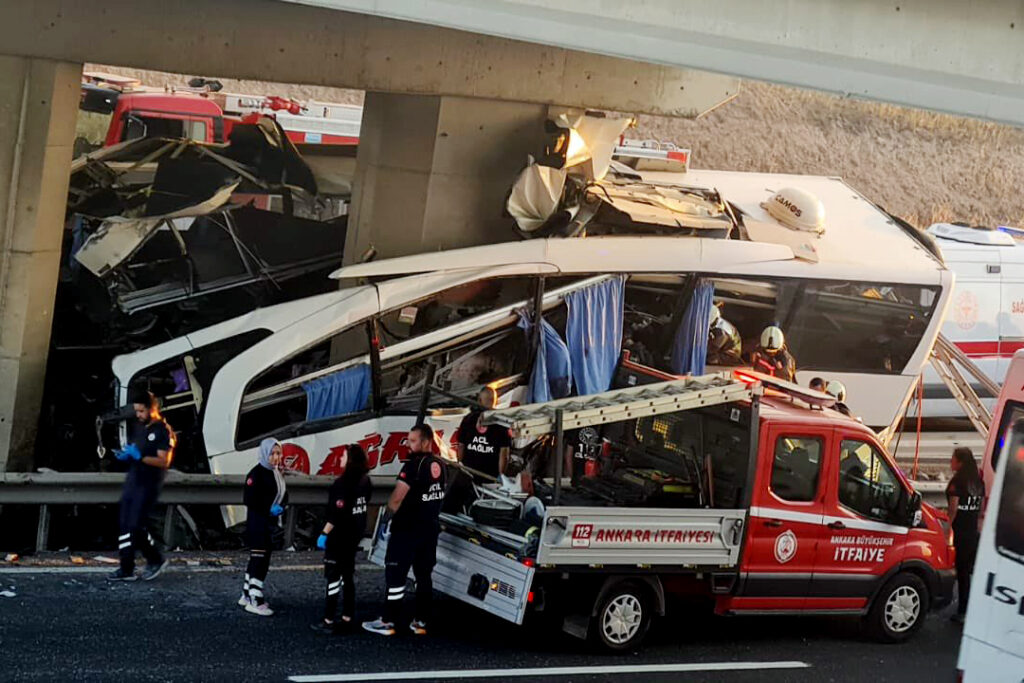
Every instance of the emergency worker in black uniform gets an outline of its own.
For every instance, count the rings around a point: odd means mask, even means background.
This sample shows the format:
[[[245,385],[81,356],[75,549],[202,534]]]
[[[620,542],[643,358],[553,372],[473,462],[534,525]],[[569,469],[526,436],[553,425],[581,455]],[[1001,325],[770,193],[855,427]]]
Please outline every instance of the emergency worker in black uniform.
[[[355,585],[354,580],[355,558],[359,543],[366,530],[367,507],[371,494],[371,485],[366,454],[360,446],[353,444],[347,447],[344,458],[343,473],[332,484],[328,492],[327,520],[317,541],[317,547],[325,551],[324,565],[326,585],[325,607],[323,619],[312,625],[313,630],[329,634],[335,630],[339,592],[344,596],[341,617],[342,625],[347,626],[352,622],[355,606]]]
[[[750,353],[750,364],[754,370],[791,382],[796,380],[796,365],[795,360],[786,347],[784,334],[778,326],[772,325],[765,328],[762,332],[759,345]]]
[[[261,616],[272,616],[274,612],[266,602],[264,590],[266,577],[269,570],[272,547],[272,529],[278,517],[283,513],[287,498],[286,486],[281,471],[283,450],[281,446],[274,438],[267,438],[260,443],[259,462],[247,475],[243,495],[243,501],[247,509],[246,534],[250,555],[243,586],[243,593],[238,602],[247,612]]]
[[[155,397],[148,392],[141,392],[132,397],[136,422],[131,442],[125,449],[115,452],[115,458],[129,463],[119,507],[119,535],[118,539],[120,567],[107,577],[109,581],[132,581],[136,579],[134,571],[136,551],[140,551],[148,562],[141,575],[142,580],[152,580],[160,574],[167,564],[146,528],[149,516],[159,496],[165,473],[173,458],[173,432],[160,416]]]
[[[472,410],[461,422],[458,433],[458,442],[456,447],[457,459],[469,468],[487,475],[497,480],[500,474],[505,471],[509,457],[511,442],[508,429],[497,425],[482,426],[480,423],[484,410]],[[497,402],[497,395],[493,388],[486,386],[479,391],[478,401],[487,410],[493,409]]]
[[[410,432],[407,439],[411,458],[404,464],[387,505],[388,512],[392,515],[386,558],[385,575],[387,594],[383,617],[371,622],[363,622],[363,629],[382,635],[394,635],[395,627],[400,615],[408,574],[411,566],[416,580],[416,598],[414,619],[408,626],[415,635],[425,635],[432,594],[432,570],[436,562],[436,549],[439,530],[439,517],[446,484],[446,469],[444,463],[431,452],[434,441],[432,428],[424,424],[417,424]]]
[[[967,610],[972,575],[979,543],[979,517],[985,495],[985,485],[979,473],[972,451],[966,447],[958,447],[954,450],[951,462],[951,469],[954,473],[946,489],[950,521],[953,532],[958,594],[956,611],[952,619],[962,624]]]

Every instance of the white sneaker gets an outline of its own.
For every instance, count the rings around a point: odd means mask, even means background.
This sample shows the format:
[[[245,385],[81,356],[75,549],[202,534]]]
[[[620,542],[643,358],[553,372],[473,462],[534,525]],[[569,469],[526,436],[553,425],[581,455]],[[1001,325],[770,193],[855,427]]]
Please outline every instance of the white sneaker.
[[[362,624],[362,628],[370,632],[385,636],[391,636],[395,634],[394,624],[385,621],[381,618],[376,619],[378,620],[363,622]]]
[[[271,616],[275,613],[266,602],[260,603],[255,603],[250,601],[245,607],[245,611],[260,616]]]
[[[250,600],[248,596],[244,592],[238,600],[237,604],[241,607],[245,607],[250,604]]]

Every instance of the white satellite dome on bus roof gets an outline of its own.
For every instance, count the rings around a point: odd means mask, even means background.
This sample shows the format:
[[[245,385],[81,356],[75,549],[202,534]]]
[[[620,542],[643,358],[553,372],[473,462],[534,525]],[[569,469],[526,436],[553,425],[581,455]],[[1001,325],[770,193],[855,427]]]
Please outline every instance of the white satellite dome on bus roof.
[[[824,232],[825,210],[823,204],[814,194],[800,188],[788,187],[777,191],[772,197],[762,204],[763,208],[776,220],[786,226],[797,230],[820,233]]]

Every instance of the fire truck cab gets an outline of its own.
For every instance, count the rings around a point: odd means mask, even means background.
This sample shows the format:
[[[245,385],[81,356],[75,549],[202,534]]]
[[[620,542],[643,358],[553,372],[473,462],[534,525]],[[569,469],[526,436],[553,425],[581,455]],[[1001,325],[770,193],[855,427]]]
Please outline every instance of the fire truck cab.
[[[519,624],[531,609],[555,614],[565,631],[617,652],[636,648],[656,617],[667,616],[667,594],[713,608],[717,614],[844,614],[860,618],[881,641],[900,642],[917,632],[929,610],[947,604],[951,598],[954,560],[944,519],[917,494],[870,429],[834,410],[829,396],[746,370],[661,381],[639,365],[623,362],[615,389],[601,394],[489,411],[483,421],[508,427],[533,479],[533,499],[477,483],[478,500],[459,510],[446,503],[433,581],[436,590]],[[383,564],[387,540],[386,527],[378,523],[370,560]]]

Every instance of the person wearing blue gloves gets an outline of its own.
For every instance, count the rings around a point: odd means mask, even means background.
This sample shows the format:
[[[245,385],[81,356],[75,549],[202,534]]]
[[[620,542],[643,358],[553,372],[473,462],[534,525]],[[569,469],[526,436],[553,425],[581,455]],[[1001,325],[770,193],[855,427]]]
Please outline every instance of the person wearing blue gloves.
[[[354,580],[355,558],[359,543],[366,531],[367,515],[367,505],[371,495],[371,484],[368,474],[367,456],[359,444],[348,445],[343,460],[343,472],[332,484],[328,492],[328,502],[325,525],[317,541],[317,547],[325,551],[324,572],[326,583],[326,592],[323,618],[310,627],[321,633],[333,633],[337,626],[350,626],[353,620],[355,604],[355,585]],[[339,592],[343,597],[341,624],[337,623],[336,618]]]
[[[161,490],[165,472],[170,466],[173,456],[174,434],[160,416],[155,397],[148,392],[140,392],[132,396],[134,413],[137,421],[131,441],[125,449],[114,452],[116,458],[129,464],[120,501],[119,514],[119,544],[120,567],[106,577],[110,581],[133,581],[137,578],[134,572],[136,551],[140,551],[148,562],[140,577],[144,580],[152,580],[162,572],[168,563],[155,546],[146,528],[149,516]]]
[[[282,458],[282,447],[274,438],[267,438],[260,443],[258,464],[246,476],[243,501],[247,509],[246,537],[250,550],[250,556],[243,584],[243,593],[238,602],[248,612],[261,616],[271,616],[274,612],[267,603],[264,593],[264,584],[269,569],[272,546],[272,524],[283,512],[287,497],[285,483],[281,472]]]

